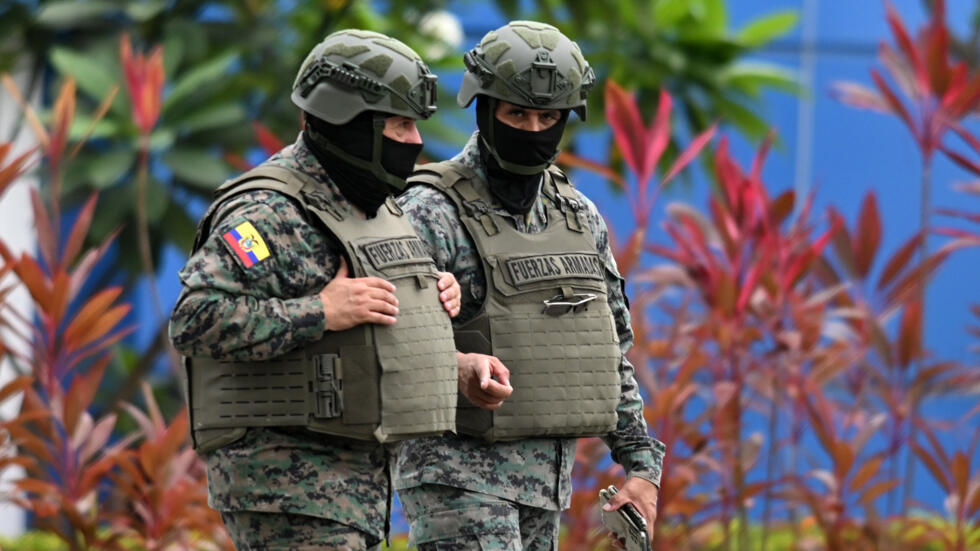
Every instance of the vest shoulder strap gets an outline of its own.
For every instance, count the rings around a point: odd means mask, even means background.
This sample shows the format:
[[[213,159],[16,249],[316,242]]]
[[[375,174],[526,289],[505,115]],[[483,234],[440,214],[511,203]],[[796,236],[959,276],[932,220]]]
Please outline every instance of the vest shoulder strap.
[[[477,174],[470,168],[456,161],[449,160],[438,163],[430,163],[422,166],[408,179],[409,185],[418,184],[426,184],[435,187],[446,194],[456,205],[462,216],[466,216],[478,220],[484,231],[489,235],[494,235],[500,232],[490,210],[491,197],[482,195],[472,183],[478,179]]]
[[[309,212],[311,207],[306,199],[304,191],[314,188],[318,183],[312,177],[299,171],[270,164],[263,164],[223,184],[214,191],[212,204],[200,222],[193,247],[194,251],[198,250],[207,238],[214,224],[218,222],[215,218],[223,202],[233,196],[252,191],[263,190],[275,191],[292,199],[305,211]],[[331,208],[330,213],[339,220],[343,219],[343,215]]]
[[[587,226],[584,214],[585,205],[579,200],[574,188],[563,171],[555,165],[551,165],[546,172],[547,176],[545,184],[542,188],[544,193],[550,197],[558,206],[559,210],[563,213],[568,229],[581,234]]]

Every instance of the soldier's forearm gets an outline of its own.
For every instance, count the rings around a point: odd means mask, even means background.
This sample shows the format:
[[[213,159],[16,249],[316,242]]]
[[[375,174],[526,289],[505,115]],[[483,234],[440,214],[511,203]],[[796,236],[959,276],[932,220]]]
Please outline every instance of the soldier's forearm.
[[[272,298],[260,300],[249,296],[234,297],[215,292],[195,291],[182,298],[172,316],[170,329],[171,339],[177,351],[189,356],[204,356],[222,359],[247,359],[260,360],[277,356],[321,337],[324,330],[323,305],[318,296],[284,299]]]

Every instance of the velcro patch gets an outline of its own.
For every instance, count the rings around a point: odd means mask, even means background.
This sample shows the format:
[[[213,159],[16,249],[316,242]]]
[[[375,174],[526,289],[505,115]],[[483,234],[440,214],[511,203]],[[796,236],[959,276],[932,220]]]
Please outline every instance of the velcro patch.
[[[515,285],[521,285],[534,282],[567,278],[585,278],[599,280],[604,280],[604,266],[598,255],[588,254],[573,254],[559,254],[539,255],[508,259],[506,265],[510,276]]]
[[[245,268],[249,268],[257,263],[262,261],[270,255],[269,251],[263,239],[251,223],[247,221],[245,221],[223,235],[223,238],[242,263]]]

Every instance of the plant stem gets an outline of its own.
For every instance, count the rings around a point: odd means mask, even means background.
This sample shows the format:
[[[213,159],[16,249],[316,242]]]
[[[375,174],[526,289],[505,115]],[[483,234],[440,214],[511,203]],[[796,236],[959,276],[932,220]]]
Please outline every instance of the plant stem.
[[[923,269],[919,279],[917,292],[921,315],[920,330],[921,342],[925,341],[927,317],[926,312],[926,281],[927,275],[924,269],[929,253],[929,238],[931,230],[931,198],[932,176],[932,155],[926,155],[923,160],[920,196],[920,230],[922,237],[918,253],[920,265]],[[908,511],[914,490],[916,461],[914,453],[907,451],[901,513],[904,515]],[[913,442],[917,436],[917,430],[914,421],[918,416],[919,401],[913,401],[909,404],[908,431],[908,443]],[[903,393],[909,395],[909,385],[921,368],[921,359],[917,358],[913,361],[911,373],[905,373]]]
[[[139,166],[137,185],[137,217],[139,249],[144,272],[151,295],[155,318],[161,324],[165,318],[163,312],[162,302],[156,282],[150,238],[150,231],[147,210],[147,190],[149,183],[149,136],[144,134],[140,139]],[[172,369],[176,369],[179,364],[178,360],[173,353],[168,353]]]
[[[781,371],[778,365],[771,378],[771,385],[772,398],[770,404],[768,435],[768,452],[766,472],[766,480],[770,482],[774,479],[778,455],[776,446],[778,427],[778,417],[781,406],[781,395],[780,389],[784,386],[779,384]],[[771,503],[772,499],[770,494],[767,490],[764,505],[762,531],[760,547],[761,551],[767,551],[771,519]]]

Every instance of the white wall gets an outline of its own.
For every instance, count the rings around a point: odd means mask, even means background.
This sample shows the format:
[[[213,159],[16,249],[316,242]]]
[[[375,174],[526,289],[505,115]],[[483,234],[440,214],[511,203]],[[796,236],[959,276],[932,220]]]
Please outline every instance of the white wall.
[[[32,173],[12,184],[0,198],[0,238],[15,254],[27,250],[35,251],[36,241],[29,192],[37,183],[36,176]],[[17,136],[12,136],[16,124],[20,119],[21,109],[4,88],[0,88],[0,142],[10,141],[12,137],[15,144],[11,155],[18,155],[34,146],[36,142],[33,132],[24,124]],[[8,504],[0,504],[0,534],[14,536],[24,532],[25,512],[18,507]],[[31,314],[29,295],[20,287],[8,299],[7,307],[16,309],[30,319]],[[0,418],[7,419],[17,414],[20,404],[20,399],[11,399],[0,408]],[[11,478],[22,476],[20,469],[9,469],[0,480],[0,494],[8,487]],[[15,375],[9,360],[0,364],[0,384],[4,383]],[[16,73],[14,79],[22,90],[26,88],[27,74]],[[0,337],[8,346],[19,344],[17,340],[8,338],[7,334],[0,332]],[[6,287],[10,280],[0,281],[0,288]],[[31,104],[38,105],[36,95]]]

